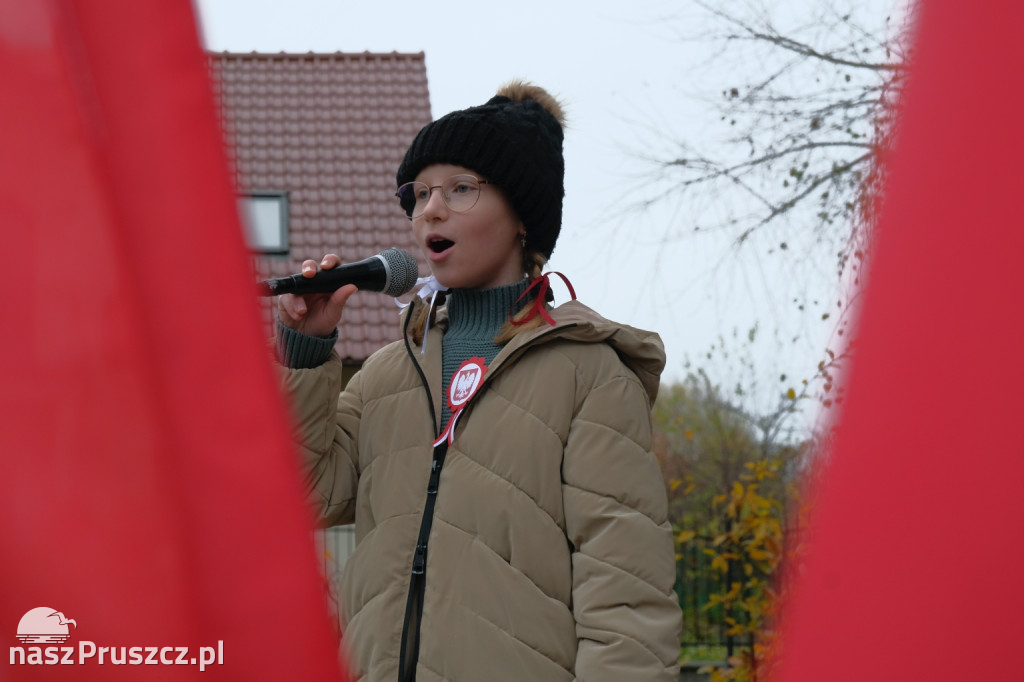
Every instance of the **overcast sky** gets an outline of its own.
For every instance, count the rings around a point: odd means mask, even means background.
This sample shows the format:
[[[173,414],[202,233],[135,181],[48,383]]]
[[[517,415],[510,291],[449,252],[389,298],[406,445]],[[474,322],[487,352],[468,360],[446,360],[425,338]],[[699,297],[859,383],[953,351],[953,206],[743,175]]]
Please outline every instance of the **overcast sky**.
[[[701,355],[719,334],[756,325],[768,331],[781,321],[791,327],[802,322],[782,319],[794,313],[791,306],[759,296],[781,272],[745,272],[732,279],[706,277],[709,263],[722,255],[721,244],[686,242],[662,245],[661,235],[689,227],[685,211],[660,210],[623,216],[616,214],[640,167],[633,155],[652,139],[651,128],[664,131],[666,142],[677,131],[698,132],[710,122],[708,108],[689,94],[716,91],[726,75],[708,63],[708,45],[679,39],[680,34],[695,34],[707,13],[687,2],[592,0],[585,3],[520,0],[515,3],[356,2],[345,0],[195,0],[206,46],[213,51],[258,52],[424,52],[433,117],[485,102],[501,83],[515,76],[531,80],[559,96],[566,104],[569,122],[565,137],[566,189],[563,229],[549,268],[567,274],[581,300],[611,319],[660,332],[667,346],[668,364],[664,378],[669,381],[684,378],[683,358]],[[758,362],[768,374],[810,375],[827,336],[821,327],[799,346],[763,344]],[[555,280],[556,298],[565,301],[564,288]]]

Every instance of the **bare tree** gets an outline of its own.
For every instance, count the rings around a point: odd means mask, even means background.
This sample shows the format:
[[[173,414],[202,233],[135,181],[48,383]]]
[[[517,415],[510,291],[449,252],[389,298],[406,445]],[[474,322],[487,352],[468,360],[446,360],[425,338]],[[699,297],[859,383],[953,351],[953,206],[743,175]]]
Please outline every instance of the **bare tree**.
[[[813,14],[786,18],[753,0],[739,0],[711,3],[695,0],[713,26],[702,36],[683,36],[712,46],[707,64],[729,74],[713,97],[706,97],[718,126],[669,141],[651,125],[652,143],[642,152],[647,170],[639,184],[630,190],[632,211],[667,202],[686,202],[685,223],[666,229],[665,239],[670,241],[701,233],[725,233],[737,252],[752,246],[762,253],[782,255],[796,263],[807,262],[842,279],[861,263],[875,200],[882,183],[879,155],[893,135],[893,110],[907,59],[906,22],[890,14],[870,15],[861,4],[840,9],[838,0],[824,0]]]
[[[703,33],[677,32],[677,39],[696,41],[707,48],[705,89],[699,92],[701,70],[687,72],[685,97],[702,99],[714,118],[702,126],[690,121],[669,128],[664,121],[644,123],[649,142],[638,152],[644,163],[623,210],[630,213],[668,204],[673,207],[674,223],[665,227],[661,240],[675,245],[715,234],[724,246],[711,273],[728,264],[732,277],[740,267],[748,287],[772,288],[773,309],[765,313],[781,327],[764,329],[780,343],[793,343],[801,335],[817,336],[815,319],[833,334],[826,348],[814,347],[802,380],[781,376],[781,393],[815,398],[825,408],[842,398],[836,379],[849,352],[848,315],[866,266],[869,238],[884,181],[883,156],[895,134],[895,111],[909,54],[910,0],[807,0],[802,11],[787,3],[768,7],[767,0],[693,0],[702,17],[698,20],[667,19],[678,26],[702,26]],[[786,306],[794,306],[799,327],[781,329]],[[758,279],[757,269],[787,273]],[[715,290],[718,280],[708,281],[707,290]]]

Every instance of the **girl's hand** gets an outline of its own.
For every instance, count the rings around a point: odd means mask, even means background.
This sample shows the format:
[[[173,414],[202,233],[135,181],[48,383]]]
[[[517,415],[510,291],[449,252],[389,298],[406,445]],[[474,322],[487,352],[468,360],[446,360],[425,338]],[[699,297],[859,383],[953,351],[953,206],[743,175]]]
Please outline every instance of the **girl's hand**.
[[[296,331],[310,336],[325,337],[331,335],[340,322],[343,309],[349,297],[357,290],[355,285],[350,284],[344,286],[332,293],[312,294],[302,295],[284,294],[278,297],[278,315],[282,324]],[[337,254],[326,254],[319,265],[325,270],[337,267],[341,262]],[[307,260],[302,263],[301,272],[304,277],[313,277],[317,271],[317,263],[312,260]]]

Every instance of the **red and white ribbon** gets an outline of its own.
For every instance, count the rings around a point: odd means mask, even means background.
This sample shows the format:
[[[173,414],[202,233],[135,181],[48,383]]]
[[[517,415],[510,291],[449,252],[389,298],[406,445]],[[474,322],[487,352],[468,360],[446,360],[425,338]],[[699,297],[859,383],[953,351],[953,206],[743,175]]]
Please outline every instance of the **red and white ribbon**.
[[[425,301],[429,297],[429,304],[427,321],[424,328],[422,344],[420,354],[425,354],[427,339],[427,334],[429,327],[430,314],[435,305],[438,294],[449,291],[449,288],[441,284],[436,279],[433,275],[425,277],[419,277],[416,283],[423,286],[415,294]],[[395,296],[394,300],[397,306],[403,310],[411,304],[411,302],[405,303]]]
[[[447,404],[450,414],[448,422],[438,438],[432,445],[436,447],[446,440],[450,446],[454,439],[454,433],[457,421],[465,407],[481,387],[488,368],[485,359],[480,357],[472,357],[462,363],[458,370],[452,375],[446,396]]]

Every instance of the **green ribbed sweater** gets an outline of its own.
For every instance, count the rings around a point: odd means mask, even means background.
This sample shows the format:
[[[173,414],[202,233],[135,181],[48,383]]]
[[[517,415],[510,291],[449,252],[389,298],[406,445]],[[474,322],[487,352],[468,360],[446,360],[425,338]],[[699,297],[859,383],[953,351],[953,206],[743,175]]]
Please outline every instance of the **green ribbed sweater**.
[[[527,303],[526,299],[516,302],[526,289],[529,281],[525,279],[513,284],[490,289],[455,289],[448,293],[447,302],[449,325],[442,342],[443,390],[441,427],[447,424],[449,413],[447,397],[451,378],[465,360],[475,357],[483,357],[489,365],[501,348],[493,342],[512,312],[517,311]]]

